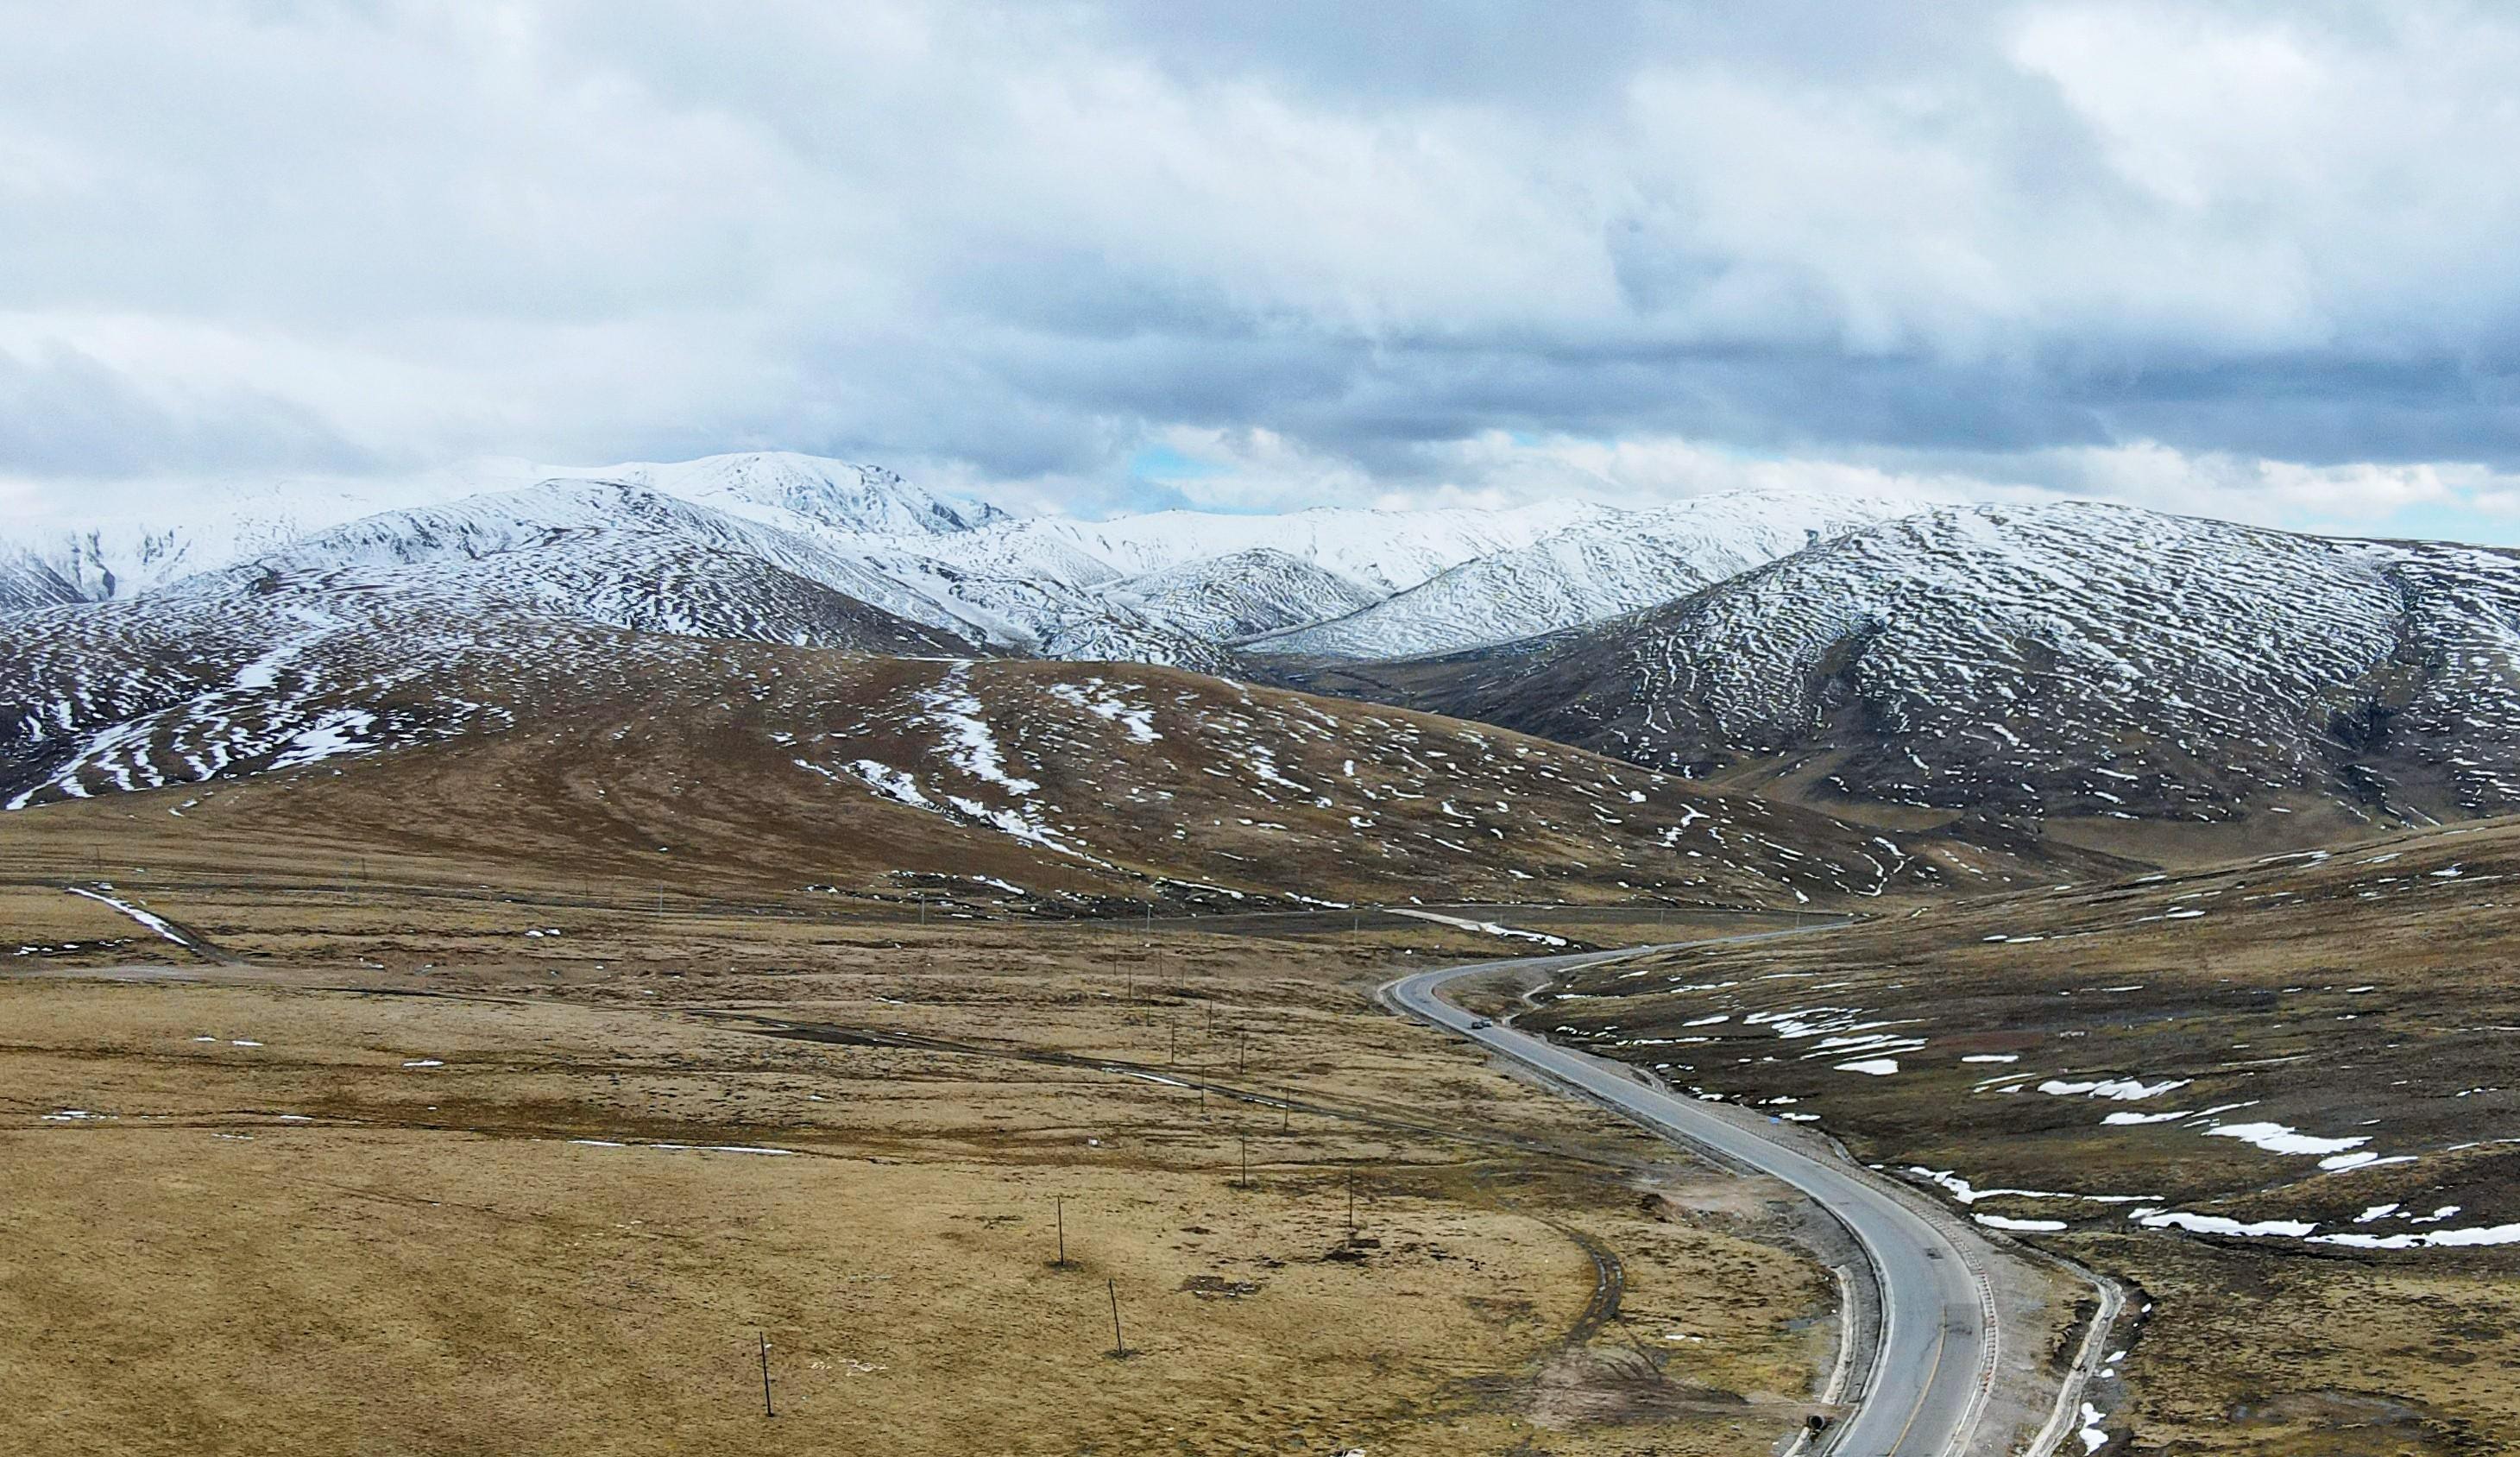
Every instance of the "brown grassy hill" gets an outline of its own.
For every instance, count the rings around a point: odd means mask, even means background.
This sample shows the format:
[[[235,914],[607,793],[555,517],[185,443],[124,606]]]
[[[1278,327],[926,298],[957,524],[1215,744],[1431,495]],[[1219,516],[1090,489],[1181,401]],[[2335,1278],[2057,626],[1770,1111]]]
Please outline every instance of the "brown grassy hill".
[[[589,879],[749,893],[821,888],[850,897],[960,893],[968,900],[1067,914],[1144,905],[1220,909],[1357,900],[1650,900],[1750,904],[1843,903],[2031,875],[2026,866],[1928,836],[1910,843],[1789,807],[1717,795],[1565,747],[1424,714],[1242,686],[1187,672],[1132,665],[875,659],[815,650],[621,635],[616,642],[543,633],[533,652],[566,646],[583,672],[517,673],[514,654],[463,654],[458,688],[438,699],[403,683],[399,706],[377,708],[356,674],[331,670],[368,651],[338,638],[264,739],[295,743],[297,726],[356,710],[425,722],[449,699],[470,705],[467,718],[403,745],[371,740],[299,765],[239,758],[218,778],[127,795],[91,779],[78,797],[19,811],[8,835],[29,872],[48,854],[74,871],[89,839],[142,832],[160,861],[250,862],[261,843],[286,844],[290,864],[332,845],[346,867],[362,852],[423,857],[457,878],[495,864],[547,885]]]

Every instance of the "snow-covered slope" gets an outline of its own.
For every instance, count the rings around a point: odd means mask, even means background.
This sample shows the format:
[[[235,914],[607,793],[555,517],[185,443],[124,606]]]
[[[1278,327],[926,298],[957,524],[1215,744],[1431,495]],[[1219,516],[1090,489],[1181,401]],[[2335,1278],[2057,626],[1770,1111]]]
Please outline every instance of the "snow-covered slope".
[[[292,480],[200,485],[153,501],[143,510],[118,502],[100,506],[93,520],[72,520],[10,530],[0,546],[23,551],[94,601],[133,596],[189,576],[286,549],[305,537],[378,514],[449,505],[474,496],[521,490],[548,479],[608,480],[637,485],[744,520],[803,535],[933,535],[964,531],[1006,519],[995,507],[944,499],[881,468],[786,452],[747,452],[669,464],[634,463],[599,467],[544,466],[517,460],[487,460],[401,478]]]
[[[1584,503],[1550,503],[1495,513],[1462,508],[1412,513],[1326,508],[1273,517],[1170,511],[1097,523],[1052,518],[1008,521],[961,534],[861,538],[851,543],[874,569],[927,599],[946,603],[1002,646],[1046,657],[1157,662],[1212,669],[1224,664],[1218,629],[1246,620],[1287,622],[1309,603],[1325,615],[1336,615],[1485,552],[1521,545],[1565,524],[1605,514]]]
[[[309,533],[386,509],[428,503],[472,493],[476,488],[443,480],[345,484],[280,481],[197,486],[138,510],[119,502],[101,502],[92,520],[7,527],[0,553],[16,548],[71,585],[81,600],[101,601],[131,597],[200,572],[217,569],[261,553],[280,549]]]
[[[531,467],[531,480],[571,478],[624,482],[792,530],[801,523],[844,533],[941,535],[966,531],[1010,519],[994,505],[945,499],[883,468],[790,452],[764,451],[716,455],[680,463],[632,463],[587,468]]]
[[[1615,515],[1606,508],[1576,501],[1553,501],[1508,509],[1440,508],[1415,512],[1324,507],[1276,516],[1168,511],[1094,523],[1048,517],[1008,523],[958,539],[919,544],[968,570],[1090,586],[1213,558],[1264,548],[1304,562],[1382,594],[1404,590],[1464,561],[1530,543],[1568,525]]]
[[[1660,509],[1594,516],[1524,546],[1483,554],[1361,611],[1246,644],[1251,651],[1372,660],[1448,653],[1598,620],[1671,600],[1852,528],[1922,510],[1922,503],[1742,491],[1690,498]]]
[[[385,512],[325,530],[215,572],[190,577],[162,591],[191,598],[252,589],[267,577],[309,578],[355,569],[434,568],[441,587],[458,592],[473,582],[496,583],[513,597],[535,567],[553,572],[545,598],[556,606],[564,600],[568,567],[574,553],[604,551],[618,559],[626,544],[638,544],[660,566],[650,591],[663,615],[674,611],[670,598],[693,579],[689,572],[666,573],[662,566],[678,556],[755,561],[915,621],[970,635],[968,626],[941,605],[866,567],[861,558],[820,539],[632,485],[593,479],[561,479],[517,490],[474,495],[448,504]]]
[[[1102,590],[1105,598],[1134,605],[1157,619],[1209,641],[1228,642],[1347,615],[1383,599],[1379,593],[1310,562],[1270,547],[1257,547],[1222,556],[1198,560],[1126,579]]]
[[[82,594],[49,566],[29,553],[0,547],[0,614],[66,604],[82,600]]]
[[[1746,761],[1808,760],[1821,793],[1907,804],[2050,814],[2219,820],[2281,800],[2324,799],[2345,814],[2416,817],[2520,808],[2520,562],[2486,549],[2313,537],[2090,503],[1943,509],[1865,528],[1645,613],[1540,639],[1403,667],[1419,703],[1600,749],[1636,762],[1704,775]]]
[[[510,707],[489,703],[460,663],[495,637],[515,637],[510,624],[449,615],[442,601],[382,593],[314,596],[278,592],[130,601],[42,610],[0,620],[0,807],[283,768],[387,746],[409,746],[514,721]]]

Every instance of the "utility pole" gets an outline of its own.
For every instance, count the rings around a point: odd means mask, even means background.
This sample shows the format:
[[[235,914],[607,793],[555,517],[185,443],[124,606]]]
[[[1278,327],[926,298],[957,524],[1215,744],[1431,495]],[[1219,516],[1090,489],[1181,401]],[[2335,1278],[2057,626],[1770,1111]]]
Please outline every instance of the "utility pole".
[[[759,1353],[764,1398],[764,1414],[766,1419],[776,1417],[772,1402],[772,1389],[768,1354],[770,1346],[764,1330],[759,1333]]]
[[[1114,1346],[1110,1354],[1116,1358],[1125,1358],[1129,1353],[1122,1338],[1119,1309],[1116,1298],[1116,1280],[1106,1280],[1106,1291],[1109,1297],[1114,1334]]]
[[[1245,1192],[1249,1192],[1250,1182],[1247,1136],[1238,1138],[1240,1149],[1240,1187]]]
[[[1064,1269],[1069,1267],[1064,1252],[1063,1207],[1063,1195],[1055,1196],[1055,1208],[1058,1225],[1058,1255],[1053,1267]]]

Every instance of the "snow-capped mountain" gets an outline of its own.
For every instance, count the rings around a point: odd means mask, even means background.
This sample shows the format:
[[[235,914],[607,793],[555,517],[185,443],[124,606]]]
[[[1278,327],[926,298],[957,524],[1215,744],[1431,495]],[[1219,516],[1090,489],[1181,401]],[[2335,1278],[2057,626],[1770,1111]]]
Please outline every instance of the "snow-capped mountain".
[[[727,514],[714,508],[633,485],[595,479],[558,479],[518,490],[482,494],[440,505],[386,512],[307,535],[284,548],[161,588],[159,595],[194,598],[267,588],[271,580],[346,582],[392,568],[422,585],[433,569],[436,586],[452,594],[482,592],[507,605],[533,599],[557,614],[626,626],[617,615],[572,599],[569,583],[611,583],[596,595],[637,592],[650,599],[632,610],[649,620],[670,620],[687,593],[709,593],[731,607],[732,579],[709,585],[696,564],[748,563],[813,583],[891,615],[977,641],[969,627],[944,607],[867,568],[861,558],[817,537]],[[737,622],[731,635],[787,641],[785,631]]]
[[[939,496],[882,468],[786,452],[747,452],[682,462],[562,468],[490,460],[404,480],[223,486],[164,508],[0,544],[0,611],[158,592],[235,590],[254,578],[436,565],[481,577],[499,600],[611,625],[674,626],[710,634],[872,646],[935,633],[971,651],[1228,669],[1235,646],[1256,638],[1263,653],[1390,657],[1507,640],[1655,603],[1896,506],[1753,494],[1713,497],[1644,513],[1562,500],[1499,510],[1322,508],[1272,516],[1170,511],[1099,522],[1011,518],[993,506]],[[910,628],[873,622],[859,607]]]
[[[526,479],[574,478],[619,481],[793,530],[802,522],[836,532],[881,535],[941,535],[969,531],[1010,518],[991,504],[943,498],[882,467],[842,462],[794,452],[767,451],[716,455],[679,463],[633,463],[588,468],[530,467]]]
[[[1093,523],[1048,518],[1004,522],[982,529],[949,536],[896,537],[863,545],[872,566],[985,625],[993,642],[1039,656],[1164,662],[1215,669],[1227,661],[1218,645],[1245,633],[1217,630],[1251,623],[1253,633],[1296,622],[1304,610],[1336,616],[1486,553],[1517,547],[1574,522],[1607,515],[1603,507],[1553,501],[1501,512],[1455,508],[1416,512],[1325,508],[1275,516],[1171,511]]]
[[[516,701],[431,684],[428,653],[381,646],[395,624],[416,640],[653,641],[661,636],[917,657],[1012,656],[1169,665],[1236,676],[1267,664],[1288,680],[1416,704],[1589,747],[1664,771],[1769,775],[1783,794],[1956,811],[2214,821],[2263,809],[2403,818],[2520,808],[2520,561],[2485,549],[2311,537],[2099,505],[1938,508],[1744,492],[1637,513],[1567,503],[1498,512],[1326,510],[1263,517],[1170,512],[1102,523],[1020,519],[928,494],[883,471],[804,457],[760,456],[572,473],[514,488],[456,493],[284,534],[281,515],[240,516],[217,541],[239,559],[136,592],[122,575],[107,590],[36,552],[0,552],[0,622],[14,644],[7,703],[37,765],[183,702],[220,748],[109,742],[102,759],[142,784],[166,752],[195,767],[287,757],[270,702],[294,679],[253,665],[317,623],[353,622],[382,697],[360,708],[402,738],[471,729],[452,705]],[[211,551],[205,532],[178,540],[148,569]]]
[[[1383,600],[1379,593],[1325,568],[1273,547],[1255,547],[1238,552],[1193,561],[1122,580],[1102,590],[1105,598],[1134,604],[1155,617],[1207,640],[1229,643],[1266,633],[1345,615]]]
[[[1277,515],[1165,511],[1092,523],[1053,517],[1014,521],[951,540],[915,543],[969,571],[1092,586],[1199,561],[1264,548],[1296,559],[1382,595],[1407,589],[1465,561],[1527,544],[1571,524],[1616,516],[1610,509],[1580,501],[1552,501],[1506,509],[1437,508],[1416,512],[1326,507]]]
[[[1331,621],[1323,619],[1244,645],[1254,652],[1371,660],[1435,655],[1520,638],[1601,619],[1671,600],[1852,528],[1925,509],[1920,502],[1810,496],[1781,492],[1737,491],[1692,498],[1653,510],[1597,514],[1530,543],[1478,555],[1416,585]]]
[[[858,536],[925,535],[964,531],[1006,519],[996,507],[942,498],[884,469],[788,452],[745,452],[669,464],[634,463],[596,467],[545,466],[515,460],[482,461],[404,478],[292,480],[199,485],[141,509],[102,510],[96,520],[14,531],[0,548],[13,546],[69,583],[88,601],[133,596],[189,576],[289,549],[306,537],[373,516],[445,505],[481,495],[518,491],[551,479],[607,480],[631,484],[790,533]]]
[[[1615,513],[1577,502],[1496,511],[1460,508],[1418,512],[1326,509],[1273,516],[1166,512],[1099,523],[1012,519],[991,506],[940,497],[883,469],[788,453],[759,452],[676,462],[562,469],[492,460],[403,481],[225,487],[171,505],[161,518],[132,516],[41,535],[10,553],[0,583],[0,612],[74,599],[119,600],[160,590],[227,591],[259,577],[438,564],[440,569],[497,579],[498,597],[614,625],[686,623],[691,630],[779,640],[885,639],[860,630],[863,615],[798,590],[790,577],[979,650],[1066,659],[1158,662],[1221,671],[1233,640],[1345,615],[1448,569]],[[658,564],[643,586],[634,566],[643,554]],[[696,569],[704,559],[725,566],[717,580]],[[545,576],[525,593],[528,569]]]
[[[201,485],[138,511],[108,502],[91,521],[13,528],[0,543],[0,553],[14,549],[68,583],[79,600],[104,601],[132,597],[192,575],[284,547],[309,533],[380,511],[470,493],[474,487],[438,482],[308,483],[275,481],[249,485]]]
[[[1944,508],[1860,529],[1653,610],[1559,634],[1401,668],[1392,681],[1420,703],[1601,750],[1640,763],[1704,776],[1748,763],[1792,770],[1821,796],[1951,809],[1992,808],[2032,814],[2210,819],[2299,805],[2356,817],[2486,813],[2520,806],[2520,561],[2488,549],[2315,537],[2092,503]]]

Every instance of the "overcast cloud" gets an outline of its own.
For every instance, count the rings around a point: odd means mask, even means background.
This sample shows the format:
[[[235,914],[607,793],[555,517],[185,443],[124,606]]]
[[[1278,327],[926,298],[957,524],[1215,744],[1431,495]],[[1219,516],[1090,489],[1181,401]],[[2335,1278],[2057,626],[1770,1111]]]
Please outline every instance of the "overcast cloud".
[[[0,5],[0,507],[52,516],[218,478],[410,474],[483,454],[586,462],[776,446],[873,460],[1034,510],[1513,499],[1565,491],[1639,502],[1743,483],[1985,496],[2069,491],[2292,524],[2520,539],[2519,11],[2488,4],[2101,4],[1775,5],[1144,3],[994,6],[869,0],[840,5],[109,3]]]

